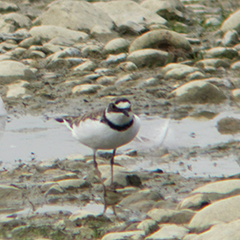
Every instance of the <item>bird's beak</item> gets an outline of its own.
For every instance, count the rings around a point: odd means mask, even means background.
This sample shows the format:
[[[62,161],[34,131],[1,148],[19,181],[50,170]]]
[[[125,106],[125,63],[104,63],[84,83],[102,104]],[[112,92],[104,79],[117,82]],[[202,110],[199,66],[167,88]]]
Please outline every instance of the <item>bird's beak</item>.
[[[128,110],[124,109],[121,111],[123,112],[125,116],[129,117],[129,115]]]

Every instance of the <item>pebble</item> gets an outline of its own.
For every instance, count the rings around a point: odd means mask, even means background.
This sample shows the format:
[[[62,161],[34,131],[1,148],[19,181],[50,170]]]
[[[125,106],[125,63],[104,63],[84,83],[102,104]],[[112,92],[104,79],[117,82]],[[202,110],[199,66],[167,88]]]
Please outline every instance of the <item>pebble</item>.
[[[116,55],[110,54],[109,55],[105,61],[107,65],[121,63],[119,62],[124,62],[126,60],[127,56],[127,54],[125,53],[121,53]]]
[[[113,85],[116,81],[118,79],[114,76],[101,76],[103,77],[99,77],[96,82],[97,83],[101,85],[107,85],[105,86],[109,85]]]
[[[56,184],[52,186],[46,191],[45,196],[51,195],[55,195],[62,194],[66,193],[64,189],[58,185]]]
[[[100,85],[92,84],[81,84],[83,85],[78,85],[73,88],[72,91],[73,94],[89,94],[96,93],[101,87]]]
[[[132,72],[137,70],[138,68],[133,62],[129,61],[126,61],[121,63],[116,67],[119,69],[126,72]]]
[[[93,61],[89,60],[87,60],[82,63],[73,68],[74,71],[94,71],[96,67],[96,65]]]
[[[115,83],[115,85],[119,86],[120,85],[128,82],[132,82],[132,80],[136,80],[141,77],[140,76],[140,75],[136,73],[137,74],[133,73],[129,73],[131,74],[127,74],[119,78]]]

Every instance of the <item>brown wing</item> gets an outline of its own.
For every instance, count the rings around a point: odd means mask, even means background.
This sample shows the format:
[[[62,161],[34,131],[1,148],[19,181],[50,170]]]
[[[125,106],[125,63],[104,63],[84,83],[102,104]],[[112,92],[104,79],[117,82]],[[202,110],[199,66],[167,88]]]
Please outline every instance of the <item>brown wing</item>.
[[[74,125],[78,126],[81,121],[85,121],[86,119],[101,120],[103,116],[105,109],[103,108],[99,109],[96,109],[81,116],[68,116],[61,118],[54,119],[57,121],[62,123],[65,120],[69,125],[71,129],[73,126]]]

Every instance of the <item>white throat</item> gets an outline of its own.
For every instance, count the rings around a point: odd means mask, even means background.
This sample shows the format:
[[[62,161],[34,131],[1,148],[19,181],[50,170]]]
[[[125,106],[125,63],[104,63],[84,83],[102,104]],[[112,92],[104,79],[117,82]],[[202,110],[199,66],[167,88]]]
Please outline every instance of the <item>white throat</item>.
[[[130,112],[128,117],[124,114],[121,112],[107,112],[107,109],[105,112],[105,115],[107,119],[108,120],[114,124],[118,126],[122,126],[129,123],[133,118],[133,113]]]

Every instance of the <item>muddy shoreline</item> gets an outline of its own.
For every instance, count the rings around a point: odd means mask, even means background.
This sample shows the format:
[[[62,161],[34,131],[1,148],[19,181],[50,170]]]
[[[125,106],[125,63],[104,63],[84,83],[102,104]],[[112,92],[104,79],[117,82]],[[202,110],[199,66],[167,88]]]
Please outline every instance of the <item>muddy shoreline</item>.
[[[159,239],[214,240],[221,236],[223,240],[229,240],[229,235],[234,235],[233,239],[239,239],[240,214],[239,203],[240,186],[239,173],[240,138],[239,117],[240,81],[239,74],[240,32],[235,23],[239,21],[239,3],[232,1],[172,1],[163,5],[154,0],[136,1],[30,1],[6,1],[0,4],[0,79],[1,83],[0,90],[8,115],[5,132],[0,141],[0,239],[87,239],[115,240],[120,239],[155,240]],[[99,107],[106,107],[111,99],[119,96],[128,98],[132,103],[134,112],[141,117],[142,129],[137,139],[117,151],[114,169],[116,192],[108,188],[109,204],[106,214],[102,214],[102,186],[94,171],[91,150],[83,147],[72,137],[70,132],[53,119],[65,115],[79,115]],[[107,188],[110,184],[109,152],[100,151],[97,159],[102,176]],[[113,213],[112,206],[116,208],[117,217]]]

